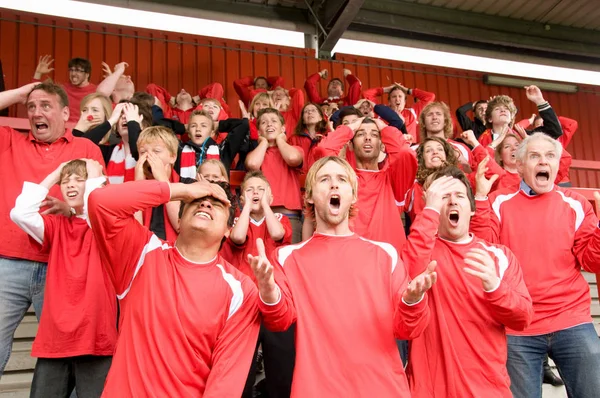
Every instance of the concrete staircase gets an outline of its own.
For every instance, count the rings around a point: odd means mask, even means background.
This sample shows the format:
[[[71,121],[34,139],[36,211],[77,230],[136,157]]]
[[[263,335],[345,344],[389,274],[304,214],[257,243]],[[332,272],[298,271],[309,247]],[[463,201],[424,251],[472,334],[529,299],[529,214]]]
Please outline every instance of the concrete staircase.
[[[4,374],[0,382],[0,398],[25,398],[29,397],[29,390],[31,383],[36,360],[30,356],[31,346],[37,330],[37,320],[31,307],[25,317],[16,331],[12,354]],[[598,291],[596,283],[595,275],[583,272],[584,276],[590,285],[592,299],[591,310],[594,321],[594,325],[598,334],[600,335],[600,306],[598,298]],[[543,398],[567,398],[566,390],[562,387],[555,387],[544,384],[543,391]]]

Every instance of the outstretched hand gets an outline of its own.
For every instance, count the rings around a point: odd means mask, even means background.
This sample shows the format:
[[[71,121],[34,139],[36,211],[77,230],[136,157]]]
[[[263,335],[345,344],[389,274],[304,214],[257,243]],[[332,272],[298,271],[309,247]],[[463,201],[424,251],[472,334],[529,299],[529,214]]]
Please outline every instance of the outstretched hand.
[[[278,302],[281,293],[274,279],[273,267],[266,256],[264,243],[262,239],[258,238],[256,242],[257,245],[258,255],[254,256],[250,254],[248,256],[248,261],[250,264],[254,274],[257,280],[257,284],[261,299],[268,304],[274,304]]]
[[[491,190],[494,183],[500,177],[496,174],[492,175],[488,180],[485,175],[488,170],[487,163],[491,160],[488,155],[484,160],[482,160],[478,166],[476,174],[476,197],[482,198],[487,196]]]
[[[420,301],[427,290],[429,290],[437,280],[437,273],[434,271],[438,263],[434,260],[429,263],[426,270],[410,282],[403,294],[403,299],[406,304],[414,304]]]
[[[476,248],[472,248],[466,255],[464,261],[467,266],[462,269],[467,273],[480,279],[484,290],[487,291],[491,291],[497,288],[500,283],[500,278],[497,276],[496,271],[495,263],[487,250]]]

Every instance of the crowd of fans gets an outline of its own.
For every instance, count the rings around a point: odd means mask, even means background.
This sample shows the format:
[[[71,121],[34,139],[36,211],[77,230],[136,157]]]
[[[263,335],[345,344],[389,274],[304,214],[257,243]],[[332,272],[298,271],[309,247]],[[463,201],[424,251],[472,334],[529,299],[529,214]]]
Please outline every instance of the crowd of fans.
[[[600,274],[600,228],[590,202],[568,188],[571,158],[565,149],[577,129],[577,122],[556,114],[536,85],[523,88],[540,113],[516,123],[517,105],[506,94],[465,104],[452,116],[449,107],[430,92],[401,85],[366,89],[350,70],[329,81],[325,95],[318,91],[319,80],[330,78],[326,69],[307,77],[304,89],[287,87],[282,77],[244,77],[234,82],[242,118],[233,118],[217,81],[192,94],[183,89],[175,95],[154,83],[137,92],[124,61],[111,68],[103,63],[104,79],[97,86],[90,82],[91,63],[79,57],[69,61],[69,80],[61,84],[42,79],[53,70],[50,56],[42,56],[31,84],[0,93],[0,109],[24,102],[31,128],[27,134],[0,125],[0,167],[2,171],[0,269],[0,375],[9,360],[15,330],[31,303],[41,324],[31,351],[37,359],[31,391],[33,397],[68,397],[74,389],[79,397],[171,396],[256,397],[256,368],[264,366],[263,396],[276,397],[393,397],[541,397],[542,381],[563,384],[547,365],[547,356],[552,357],[571,397],[595,397],[600,389],[600,342],[590,319],[590,291],[580,269]],[[228,185],[231,170],[247,171],[239,188]],[[407,107],[407,96],[415,97],[414,107]]]

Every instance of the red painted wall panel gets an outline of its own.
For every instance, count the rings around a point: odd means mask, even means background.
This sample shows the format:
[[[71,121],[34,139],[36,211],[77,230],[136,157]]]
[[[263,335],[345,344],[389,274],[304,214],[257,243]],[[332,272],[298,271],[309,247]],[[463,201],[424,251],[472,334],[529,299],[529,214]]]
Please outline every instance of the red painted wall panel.
[[[315,60],[313,51],[174,33],[72,20],[0,9],[0,58],[3,64],[7,89],[17,87],[30,81],[40,55],[49,54],[55,58],[53,76],[58,82],[67,80],[67,63],[70,58],[78,56],[90,59],[93,65],[91,81],[97,83],[102,79],[101,61],[106,61],[112,68],[117,62],[126,61],[130,65],[126,73],[130,74],[137,88],[141,90],[150,82],[162,85],[174,94],[182,88],[194,93],[210,82],[217,81],[223,84],[226,99],[234,115],[239,115],[238,100],[232,85],[237,77],[252,75],[282,75],[288,87],[303,87],[306,76],[327,67],[331,76],[341,76],[343,67],[351,70],[361,79],[364,88],[384,86],[399,82],[409,87],[419,87],[436,93],[438,99],[446,102],[453,110],[464,103],[500,94],[507,94],[513,97],[519,109],[518,118],[526,118],[537,109],[527,100],[522,89],[484,85],[482,73],[340,54],[335,61]],[[578,120],[579,128],[568,149],[575,159],[600,160],[600,137],[595,133],[600,121],[600,87],[581,86],[578,94],[546,93],[547,98],[559,114]],[[576,171],[571,174],[575,186],[600,187],[600,172]],[[20,106],[10,110],[10,116],[25,117],[24,107]],[[321,80],[320,89],[326,91],[326,82]]]

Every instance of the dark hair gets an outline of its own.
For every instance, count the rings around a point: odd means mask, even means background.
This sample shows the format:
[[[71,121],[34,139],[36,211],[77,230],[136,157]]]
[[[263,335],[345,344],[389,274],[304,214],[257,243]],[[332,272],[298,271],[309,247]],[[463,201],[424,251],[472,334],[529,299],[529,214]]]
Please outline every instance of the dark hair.
[[[416,180],[422,185],[424,184],[426,179],[432,174],[444,167],[454,166],[458,165],[458,157],[457,150],[450,144],[446,140],[439,137],[427,137],[419,146],[416,151],[416,153],[418,164],[418,168],[416,176]],[[432,169],[426,167],[424,158],[425,144],[429,142],[437,142],[441,144],[444,149],[446,159],[443,167]]]
[[[345,107],[340,110],[338,114],[338,118],[334,124],[334,128],[336,128],[343,123],[343,119],[348,116],[353,115],[355,115],[359,117],[359,118],[364,116],[362,114],[359,110],[352,106],[348,106],[350,107]]]
[[[332,82],[338,81],[341,85],[343,91],[344,88],[344,84],[342,80],[338,78],[332,78],[328,84],[328,88],[329,86]]]
[[[396,85],[389,91],[388,96],[388,102],[391,98],[391,96],[393,92],[398,90],[402,91],[405,95],[406,97],[406,93],[402,89],[400,86]]]
[[[263,76],[256,76],[253,83],[255,85],[257,81],[262,79],[263,81],[264,79],[267,84],[267,87],[270,88],[271,88],[271,86],[267,78]]]
[[[326,119],[320,106],[314,103],[310,102],[305,104],[301,111],[301,115],[296,126],[295,131],[295,135],[301,135],[307,130],[307,126],[305,125],[303,116],[305,109],[309,106],[314,106],[321,117],[321,121],[316,124],[315,129],[316,133],[324,135],[327,134],[328,130]]]
[[[450,176],[457,179],[461,182],[466,186],[467,196],[470,202],[471,212],[476,210],[475,200],[471,185],[467,177],[464,172],[460,170],[457,166],[446,166],[435,171],[428,180],[429,185],[430,184],[437,179],[446,176]]]
[[[473,107],[474,112],[475,111],[479,105],[483,104],[487,104],[489,102],[486,100],[480,100],[476,101]]]
[[[32,92],[37,90],[41,90],[49,94],[53,94],[57,96],[60,104],[63,108],[69,106],[69,102],[68,97],[66,93],[63,88],[59,85],[54,83],[51,79],[48,79],[43,82],[35,86],[27,96],[27,101]]]
[[[68,63],[68,68],[77,67],[81,68],[86,73],[91,75],[92,66],[90,61],[84,58],[72,58]]]
[[[139,92],[134,92],[130,100],[138,104],[142,103],[146,105],[147,107],[152,108],[155,102],[155,97],[150,94],[146,92],[141,92],[137,91]]]
[[[209,181],[210,183],[218,185],[225,191],[228,200],[230,201],[231,205],[229,209],[229,215],[227,223],[228,227],[232,228],[235,217],[235,213],[234,198],[230,188],[230,184],[226,182]],[[192,184],[197,182],[197,180],[190,178],[183,178],[179,181],[185,184]],[[181,201],[180,204],[179,214],[179,218],[181,218],[183,214],[186,203],[187,202]]]
[[[138,106],[138,114],[143,116],[142,122],[140,126],[142,130],[148,127],[153,126],[153,117],[151,107],[148,107],[145,102],[136,101],[133,98],[129,100],[123,99],[118,103],[130,103]]]

